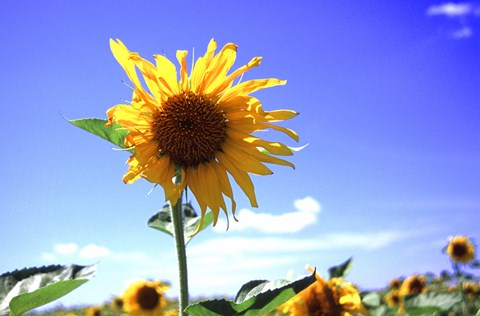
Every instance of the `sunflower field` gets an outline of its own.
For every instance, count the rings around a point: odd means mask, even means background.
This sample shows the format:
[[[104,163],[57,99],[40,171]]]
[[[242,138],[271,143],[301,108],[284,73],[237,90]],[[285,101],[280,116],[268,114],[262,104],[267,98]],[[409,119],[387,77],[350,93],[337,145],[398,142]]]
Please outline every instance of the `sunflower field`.
[[[474,270],[480,267],[474,243],[468,236],[452,236],[442,251],[450,258],[451,266],[438,274],[424,273],[395,277],[381,289],[370,290],[348,281],[348,273],[352,268],[352,258],[327,270],[318,272],[314,266],[307,265],[307,274],[296,279],[288,278],[274,281],[254,280],[243,285],[234,297],[216,298],[190,298],[188,292],[186,245],[194,237],[212,224],[216,224],[220,213],[235,219],[236,205],[233,184],[244,194],[253,208],[259,206],[251,175],[266,176],[273,173],[266,164],[296,168],[288,159],[302,149],[262,138],[265,132],[278,132],[288,140],[299,141],[299,137],[295,131],[277,124],[297,117],[297,111],[286,109],[267,111],[263,109],[262,102],[250,94],[259,90],[286,84],[286,80],[271,78],[242,81],[244,73],[260,65],[262,57],[254,57],[244,65],[230,72],[237,55],[237,44],[228,43],[216,54],[217,44],[213,38],[208,44],[205,54],[193,62],[190,71],[187,65],[187,50],[177,50],[176,57],[179,67],[162,54],[154,55],[154,63],[129,50],[123,42],[112,39],[109,44],[113,55],[131,81],[131,99],[110,107],[106,112],[107,119],[88,119],[68,120],[71,124],[108,141],[130,155],[127,161],[128,167],[123,176],[123,183],[130,184],[143,179],[163,189],[166,205],[147,222],[149,227],[173,237],[178,265],[179,280],[142,280],[131,283],[120,296],[105,299],[105,304],[97,306],[80,306],[76,308],[56,308],[49,311],[35,312],[37,308],[61,297],[91,279],[97,266],[57,265],[19,270],[0,275],[0,315],[86,315],[90,316],[111,315],[165,316],[181,315],[218,316],[251,315],[334,316],[442,315],[449,316],[480,316],[480,277]],[[191,194],[200,208],[199,216],[187,201],[186,194]],[[169,293],[169,282],[179,283],[179,293]]]

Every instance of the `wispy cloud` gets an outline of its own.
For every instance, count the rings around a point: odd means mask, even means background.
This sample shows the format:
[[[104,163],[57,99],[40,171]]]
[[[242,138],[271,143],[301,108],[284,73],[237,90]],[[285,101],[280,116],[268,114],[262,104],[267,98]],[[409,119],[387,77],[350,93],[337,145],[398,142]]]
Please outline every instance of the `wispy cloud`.
[[[457,22],[453,30],[448,32],[449,37],[456,39],[464,39],[473,36],[474,32],[471,26],[471,19],[480,17],[480,5],[469,2],[458,3],[450,2],[441,4],[429,6],[426,12],[427,16],[443,16],[453,20]]]
[[[233,294],[243,284],[249,280],[257,278],[281,278],[294,266],[302,266],[307,263],[312,253],[347,253],[347,257],[354,252],[363,252],[367,253],[389,247],[408,238],[414,238],[415,234],[409,232],[394,230],[385,230],[374,232],[353,231],[294,238],[290,235],[281,236],[276,235],[265,237],[247,237],[243,236],[229,237],[214,235],[203,242],[198,240],[187,247],[191,285],[190,289],[193,295],[218,295],[224,293]],[[51,261],[62,259],[67,259],[75,262],[82,257],[90,259],[94,257],[101,259],[104,271],[110,271],[116,275],[108,277],[129,281],[133,278],[154,278],[167,279],[173,282],[171,293],[176,293],[176,268],[174,250],[155,253],[148,253],[144,251],[123,249],[119,250],[114,250],[103,245],[90,244],[82,247],[73,243],[53,245],[53,252],[46,252],[41,255],[44,260]],[[319,211],[321,208],[305,206],[304,210]],[[71,249],[77,249],[74,253]]]
[[[239,221],[230,223],[229,231],[237,231],[254,230],[266,233],[293,233],[301,231],[306,227],[313,224],[317,221],[317,214],[321,212],[321,207],[320,203],[311,197],[308,196],[302,199],[298,199],[294,201],[294,206],[297,211],[276,215],[268,213],[262,213],[254,212],[248,209],[241,209],[238,213],[237,217]],[[226,224],[225,220],[220,219],[215,228],[216,232],[225,232]]]
[[[450,2],[442,4],[430,6],[427,10],[427,15],[443,15],[449,17],[460,17],[465,16],[469,14],[472,14],[474,9],[472,3],[457,3]]]
[[[329,234],[321,236],[305,238],[273,237],[228,237],[214,238],[197,245],[193,246],[189,249],[189,254],[194,255],[205,255],[215,253],[221,253],[225,255],[229,255],[243,253],[266,253],[270,254],[277,253],[287,253],[289,254],[321,250],[344,249],[361,249],[370,251],[386,247],[405,238],[405,233],[398,231],[381,231],[372,233],[368,232],[348,232]]]
[[[70,255],[75,253],[78,249],[78,245],[75,243],[62,243],[58,244],[55,244],[53,248],[55,253],[61,255]]]
[[[94,244],[90,244],[82,248],[79,253],[80,258],[85,259],[95,259],[108,256],[111,254],[111,250],[105,247]]]

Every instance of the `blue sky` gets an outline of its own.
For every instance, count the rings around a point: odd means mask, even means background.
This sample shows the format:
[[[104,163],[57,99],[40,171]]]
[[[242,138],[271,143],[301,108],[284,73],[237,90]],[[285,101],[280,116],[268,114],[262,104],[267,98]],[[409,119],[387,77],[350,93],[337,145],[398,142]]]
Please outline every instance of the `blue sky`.
[[[260,207],[253,210],[238,189],[236,195],[240,222],[227,231],[220,226],[207,229],[188,245],[191,295],[234,295],[242,284],[254,278],[273,279],[285,277],[290,269],[297,275],[305,274],[304,264],[312,264],[325,276],[328,268],[354,256],[354,265],[348,279],[364,289],[383,287],[392,277],[449,269],[449,262],[441,250],[450,235],[465,234],[478,241],[480,212],[480,2],[411,1],[407,2],[349,1],[100,1],[3,1],[0,16],[0,96],[3,122],[0,127],[3,136],[0,193],[2,255],[0,271],[56,263],[99,264],[96,278],[62,299],[63,304],[98,303],[122,292],[129,280],[140,277],[170,280],[173,284],[172,297],[176,295],[175,259],[172,239],[146,226],[147,219],[163,206],[163,192],[157,189],[147,196],[152,184],[140,181],[130,186],[120,181],[126,169],[127,153],[114,151],[110,144],[71,125],[62,118],[106,117],[105,110],[129,98],[128,79],[109,51],[109,38],[120,38],[128,48],[151,60],[153,54],[162,53],[174,61],[176,49],[195,50],[195,57],[203,54],[210,39],[215,38],[220,47],[229,42],[238,44],[237,68],[256,56],[264,57],[261,66],[245,74],[248,79],[272,77],[289,80],[287,85],[255,93],[267,110],[290,108],[301,114],[285,124],[300,134],[299,145],[271,132],[268,138],[281,140],[292,146],[310,144],[292,158],[296,170],[273,166],[274,176],[253,177]]]

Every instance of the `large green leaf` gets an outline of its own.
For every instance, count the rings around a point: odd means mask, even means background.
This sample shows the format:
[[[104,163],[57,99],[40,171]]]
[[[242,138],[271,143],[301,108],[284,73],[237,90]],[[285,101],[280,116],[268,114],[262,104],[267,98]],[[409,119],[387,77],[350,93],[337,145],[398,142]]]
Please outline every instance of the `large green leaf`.
[[[158,213],[151,217],[148,221],[148,226],[159,230],[173,236],[173,224],[172,222],[170,205],[166,204]],[[201,217],[197,215],[197,214],[190,203],[182,204],[182,209],[184,213],[184,230],[185,244],[187,244],[193,237],[195,233],[200,222]],[[209,212],[205,214],[202,227],[199,231],[203,230],[211,224],[213,220],[213,213]]]
[[[447,311],[457,304],[461,302],[461,297],[460,293],[456,292],[429,292],[406,297],[404,301],[405,307],[409,315],[429,315],[430,312],[439,311]]]
[[[96,269],[96,265],[85,266],[73,265],[52,265],[50,266],[24,269],[6,273],[0,276],[0,315],[9,315],[16,316],[60,298],[87,281],[93,277]]]
[[[112,143],[121,148],[125,148],[124,140],[129,131],[119,125],[115,122],[113,122],[112,126],[106,126],[107,120],[103,119],[93,118],[84,118],[86,119],[67,120],[74,125],[84,130],[102,138]]]
[[[352,268],[352,257],[347,260],[339,265],[330,267],[328,271],[329,273],[329,278],[344,278]]]
[[[311,275],[292,282],[287,280],[265,281],[264,280],[250,281],[241,288],[234,301],[223,299],[212,300],[200,302],[190,305],[186,308],[186,312],[190,315],[195,316],[201,316],[220,315],[225,316],[244,315],[248,316],[261,315],[271,312],[316,281],[315,272]]]

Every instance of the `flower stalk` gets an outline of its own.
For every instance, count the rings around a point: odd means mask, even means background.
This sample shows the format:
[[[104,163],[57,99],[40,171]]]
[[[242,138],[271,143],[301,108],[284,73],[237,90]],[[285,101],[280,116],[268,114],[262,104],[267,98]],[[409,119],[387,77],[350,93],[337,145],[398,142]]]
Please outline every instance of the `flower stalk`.
[[[184,311],[188,304],[188,280],[187,269],[186,248],[184,234],[184,216],[182,208],[182,197],[181,195],[176,204],[171,206],[171,213],[173,228],[173,235],[175,243],[176,252],[179,275],[179,284],[180,288],[179,297],[179,315],[181,316],[186,315]]]

